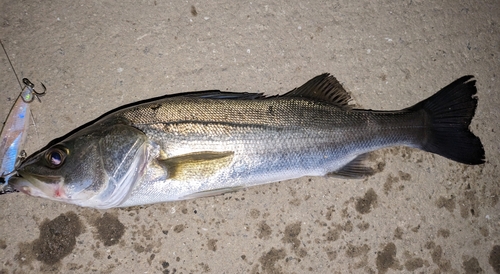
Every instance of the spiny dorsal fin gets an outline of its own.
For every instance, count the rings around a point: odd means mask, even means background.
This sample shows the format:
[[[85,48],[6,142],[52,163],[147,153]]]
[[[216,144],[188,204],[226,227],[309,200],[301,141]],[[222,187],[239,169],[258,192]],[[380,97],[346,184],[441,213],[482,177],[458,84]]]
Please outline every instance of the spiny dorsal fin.
[[[303,85],[283,95],[289,97],[298,97],[328,102],[336,105],[343,108],[350,108],[349,103],[351,99],[350,95],[345,90],[335,77],[327,73],[325,73],[311,79]]]

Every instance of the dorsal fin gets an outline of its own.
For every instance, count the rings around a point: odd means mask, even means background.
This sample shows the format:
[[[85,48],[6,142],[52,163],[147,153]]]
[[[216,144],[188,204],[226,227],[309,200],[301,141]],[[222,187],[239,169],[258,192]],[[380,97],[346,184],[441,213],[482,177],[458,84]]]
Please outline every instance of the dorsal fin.
[[[324,73],[313,78],[307,82],[303,85],[283,95],[289,97],[298,97],[327,102],[331,103],[343,108],[350,108],[349,103],[351,99],[350,95],[345,90],[335,77],[328,73]]]
[[[180,94],[183,97],[194,97],[208,99],[227,99],[248,100],[263,99],[267,97],[261,93],[251,93],[243,92],[245,93],[229,92],[225,92],[217,90],[208,90],[206,91],[199,91]]]

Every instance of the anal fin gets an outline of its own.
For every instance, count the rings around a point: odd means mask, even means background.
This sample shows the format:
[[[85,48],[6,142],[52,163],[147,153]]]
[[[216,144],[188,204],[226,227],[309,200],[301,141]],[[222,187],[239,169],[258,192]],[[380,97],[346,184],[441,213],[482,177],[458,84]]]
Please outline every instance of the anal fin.
[[[368,157],[371,153],[366,153],[358,156],[340,169],[334,172],[328,173],[327,176],[347,178],[352,179],[356,179],[366,177],[374,174],[376,172],[373,168],[366,166],[364,162]]]

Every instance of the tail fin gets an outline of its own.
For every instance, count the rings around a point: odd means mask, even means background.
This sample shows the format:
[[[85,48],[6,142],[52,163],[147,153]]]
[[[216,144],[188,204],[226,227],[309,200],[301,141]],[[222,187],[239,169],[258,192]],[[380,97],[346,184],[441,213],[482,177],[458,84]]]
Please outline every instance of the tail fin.
[[[468,129],[475,112],[477,105],[477,97],[473,96],[478,92],[475,86],[476,80],[471,80],[474,76],[463,76],[442,89],[432,96],[410,108],[413,110],[423,110],[427,114],[426,117],[429,128],[424,141],[421,145],[421,149],[431,152],[461,163],[472,165],[481,164],[485,162],[485,153],[481,140]]]

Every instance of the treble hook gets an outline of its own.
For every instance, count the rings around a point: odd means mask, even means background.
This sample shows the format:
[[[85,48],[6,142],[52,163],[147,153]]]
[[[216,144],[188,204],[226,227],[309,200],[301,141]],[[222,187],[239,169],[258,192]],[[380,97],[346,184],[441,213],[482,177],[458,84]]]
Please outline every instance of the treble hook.
[[[41,102],[40,97],[44,96],[46,92],[46,88],[44,84],[42,83],[41,83],[43,90],[43,92],[37,92],[34,88],[35,85],[28,79],[23,77],[22,81],[25,86],[21,95],[23,101],[27,103],[31,103],[36,97],[39,102]]]
[[[4,179],[14,175],[18,175],[18,172],[14,170],[14,171],[11,172],[6,174],[2,174],[0,177],[0,195],[17,192],[20,192],[15,189],[9,184],[6,184],[6,180]]]
[[[19,192],[10,185],[9,184],[5,185],[5,179],[2,177],[0,177],[0,195],[6,194],[10,193]]]

